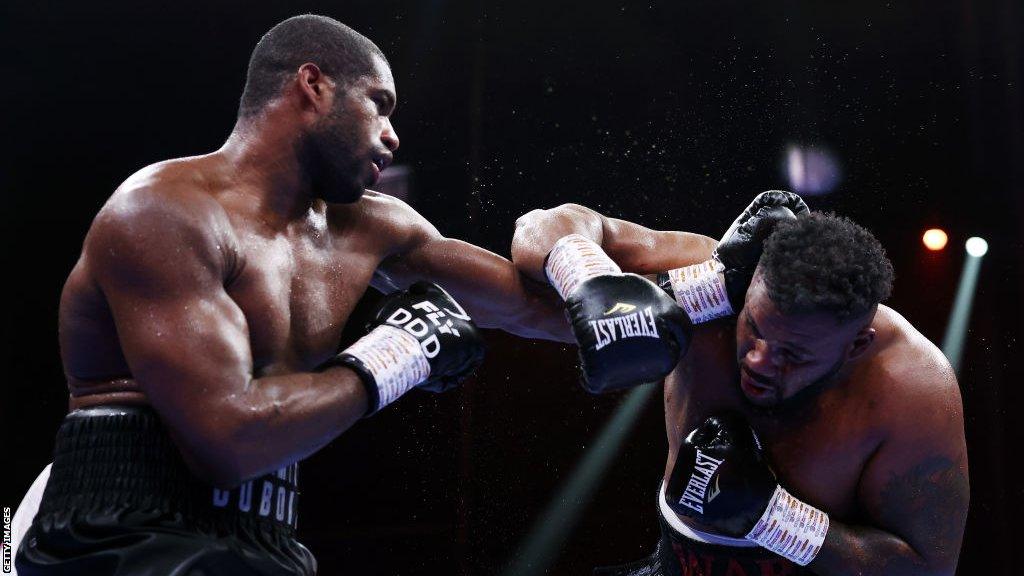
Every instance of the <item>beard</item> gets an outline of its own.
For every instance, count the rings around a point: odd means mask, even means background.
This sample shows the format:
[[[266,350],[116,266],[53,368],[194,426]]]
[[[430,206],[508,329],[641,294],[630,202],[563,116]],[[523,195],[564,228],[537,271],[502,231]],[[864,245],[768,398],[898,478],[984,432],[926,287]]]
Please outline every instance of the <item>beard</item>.
[[[799,414],[807,415],[811,409],[814,402],[822,393],[838,381],[837,376],[847,362],[845,358],[841,358],[823,374],[789,398],[778,398],[772,403],[768,405],[754,404],[741,390],[740,395],[744,404],[751,412],[762,416],[792,418]]]
[[[361,158],[357,148],[355,131],[347,127],[340,111],[334,110],[331,114],[317,123],[299,142],[299,158],[308,177],[312,195],[331,203],[351,203],[356,201],[363,195],[365,188],[362,179],[362,170],[367,161]]]

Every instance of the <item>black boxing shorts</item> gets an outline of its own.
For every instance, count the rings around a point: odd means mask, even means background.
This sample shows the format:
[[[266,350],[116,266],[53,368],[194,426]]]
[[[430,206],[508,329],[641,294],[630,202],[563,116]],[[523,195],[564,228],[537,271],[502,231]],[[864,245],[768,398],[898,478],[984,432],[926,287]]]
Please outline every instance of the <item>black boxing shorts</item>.
[[[310,552],[296,540],[297,466],[293,465],[242,484],[233,490],[218,490],[202,482],[189,472],[155,412],[146,407],[106,406],[73,411],[64,419],[56,439],[52,469],[36,515],[17,552],[16,569],[21,576],[49,575],[270,576],[315,575],[317,563]]]
[[[664,483],[658,493],[660,536],[655,552],[649,557],[627,565],[599,568],[594,571],[595,576],[802,576],[814,574],[807,569],[743,539],[721,537],[696,531],[684,525],[664,500]]]

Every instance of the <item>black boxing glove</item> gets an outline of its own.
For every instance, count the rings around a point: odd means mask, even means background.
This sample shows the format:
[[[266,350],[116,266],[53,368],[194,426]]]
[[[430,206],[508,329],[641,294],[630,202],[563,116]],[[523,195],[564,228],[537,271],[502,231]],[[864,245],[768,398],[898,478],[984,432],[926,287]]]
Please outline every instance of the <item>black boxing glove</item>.
[[[721,239],[712,257],[723,263],[727,291],[732,308],[737,311],[742,308],[746,292],[763,250],[763,243],[772,232],[780,221],[799,218],[809,213],[809,208],[799,195],[791,192],[776,190],[770,190],[759,194],[733,223]]]
[[[804,566],[813,559],[823,542],[829,526],[829,519],[826,513],[798,500],[780,486],[764,455],[756,434],[740,414],[733,412],[726,412],[708,418],[685,438],[681,445],[665,491],[665,502],[678,514],[689,517],[727,536],[745,538]]]
[[[734,314],[743,308],[746,291],[763,250],[763,243],[780,221],[797,218],[809,213],[809,208],[798,195],[787,191],[771,190],[759,194],[747,208],[741,213],[722,237],[711,259],[701,263],[672,270],[659,275],[658,282],[687,312],[692,322],[696,324]]]
[[[578,344],[584,387],[592,393],[602,393],[647,382],[660,380],[673,370],[680,357],[688,349],[691,325],[682,310],[653,282],[634,274],[623,274],[595,243],[575,233],[560,239],[549,253],[545,267],[549,280],[565,301],[568,318]]]
[[[477,368],[483,359],[484,349],[482,337],[469,315],[447,292],[434,283],[419,280],[406,290],[393,292],[385,297],[373,319],[367,325],[368,334],[326,363],[324,367],[344,365],[354,370],[366,386],[369,398],[367,414],[375,413],[415,386],[434,392],[442,392],[454,387]]]
[[[684,312],[653,282],[632,273],[618,276],[599,276],[586,281],[566,300],[566,308],[578,346],[585,388],[592,393],[601,393],[662,379],[672,371],[689,344],[691,326]]]

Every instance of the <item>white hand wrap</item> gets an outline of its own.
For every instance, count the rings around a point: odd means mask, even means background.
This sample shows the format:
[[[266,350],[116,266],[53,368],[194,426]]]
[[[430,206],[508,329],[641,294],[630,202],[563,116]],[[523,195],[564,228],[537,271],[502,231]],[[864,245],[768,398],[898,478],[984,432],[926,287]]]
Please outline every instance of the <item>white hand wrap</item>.
[[[377,410],[382,409],[409,390],[424,382],[430,374],[430,365],[417,339],[406,331],[390,325],[380,325],[343,351],[359,359],[373,376],[379,391],[379,399]]]
[[[567,299],[581,283],[594,277],[606,275],[622,275],[621,269],[603,251],[599,245],[579,234],[570,234],[558,240],[548,255],[545,266],[545,272],[551,285],[556,289],[563,300]]]
[[[692,323],[697,324],[734,314],[734,312],[729,302],[723,278],[720,274],[724,269],[724,265],[717,260],[711,259],[704,262],[667,271],[676,302],[686,311]]]
[[[829,527],[829,518],[826,513],[798,500],[779,485],[763,515],[745,538],[802,566],[807,564],[813,560],[822,546]]]

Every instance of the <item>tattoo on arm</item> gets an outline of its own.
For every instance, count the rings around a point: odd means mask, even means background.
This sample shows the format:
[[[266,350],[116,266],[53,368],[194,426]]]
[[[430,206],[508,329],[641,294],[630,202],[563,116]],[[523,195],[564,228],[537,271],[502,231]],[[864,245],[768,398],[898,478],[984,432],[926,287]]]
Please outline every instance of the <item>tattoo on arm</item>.
[[[965,472],[956,462],[945,456],[933,456],[922,461],[905,473],[893,474],[881,493],[881,506],[886,513],[884,519],[887,525],[894,526],[919,555],[926,559],[944,560],[958,556],[962,539],[969,498],[969,482]]]
[[[968,481],[964,470],[956,461],[945,456],[933,456],[922,461],[908,470],[891,474],[879,493],[873,525],[850,525],[836,521],[831,524],[824,546],[812,565],[815,572],[826,576],[836,574],[891,575],[954,574],[958,559],[969,498]]]

